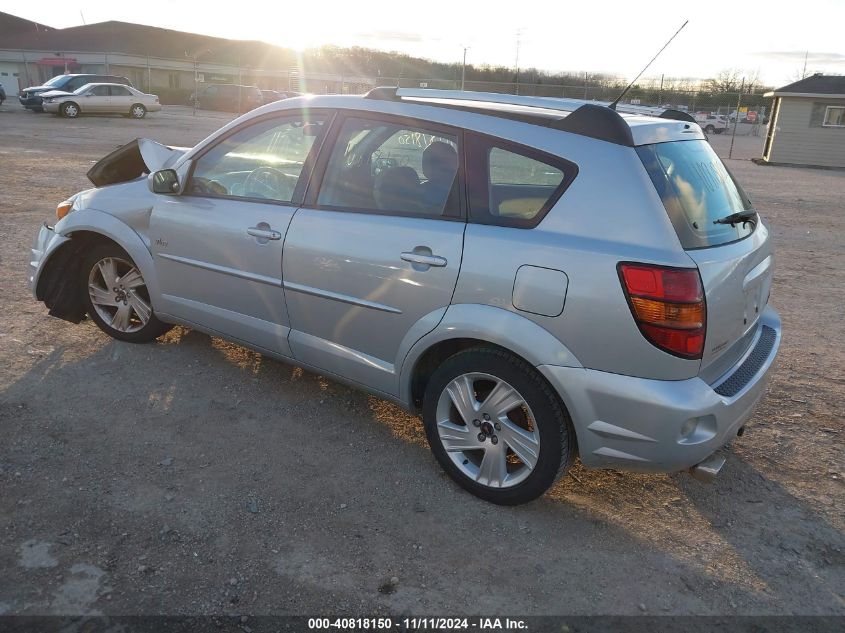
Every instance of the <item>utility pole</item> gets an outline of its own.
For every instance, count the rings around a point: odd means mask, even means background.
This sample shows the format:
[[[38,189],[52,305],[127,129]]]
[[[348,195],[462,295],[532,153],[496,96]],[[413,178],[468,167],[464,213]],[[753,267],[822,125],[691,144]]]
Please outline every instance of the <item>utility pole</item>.
[[[743,77],[741,84],[740,90],[738,94],[736,113],[732,135],[728,159],[732,158],[732,154],[737,127],[739,121],[741,101],[742,93],[744,89],[744,84],[745,78]]]
[[[198,87],[197,64],[197,57],[195,54],[193,59],[194,65],[194,98],[192,99],[193,105],[193,109],[192,116],[196,117],[198,94]]]
[[[196,116],[198,96],[198,57],[206,53],[210,53],[212,49],[203,49],[193,54],[194,82],[193,109],[192,115]],[[185,56],[188,57],[188,52],[185,50]]]
[[[801,77],[803,80],[806,76],[806,71],[808,55],[808,51],[805,51],[805,54],[803,67]]]
[[[516,48],[515,71],[516,74],[515,79],[515,91],[516,95],[519,95],[519,58],[521,39],[521,35],[522,29],[517,29],[516,34]]]
[[[584,77],[584,100],[587,100],[588,80],[588,74],[585,70]]]
[[[461,91],[464,91],[465,87],[465,78],[466,60],[466,56],[468,47],[463,47],[463,57],[461,77]]]
[[[661,77],[659,95],[658,102],[657,106],[662,106],[663,97],[664,81],[664,75],[662,72]]]

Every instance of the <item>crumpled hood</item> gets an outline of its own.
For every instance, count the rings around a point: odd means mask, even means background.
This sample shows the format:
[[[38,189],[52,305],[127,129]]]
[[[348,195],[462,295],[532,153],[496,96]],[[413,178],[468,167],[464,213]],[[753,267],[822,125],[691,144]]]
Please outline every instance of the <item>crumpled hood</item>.
[[[96,163],[87,173],[89,180],[97,187],[133,180],[143,175],[154,172],[174,164],[177,159],[186,152],[188,148],[169,147],[149,139],[142,138],[134,140],[110,153]]]
[[[49,86],[42,85],[40,86],[33,86],[25,88],[20,92],[25,92],[29,93],[34,92],[42,92],[46,91],[53,90],[53,87]]]
[[[50,98],[62,96],[73,96],[75,93],[59,90],[50,90],[40,93],[41,98]]]

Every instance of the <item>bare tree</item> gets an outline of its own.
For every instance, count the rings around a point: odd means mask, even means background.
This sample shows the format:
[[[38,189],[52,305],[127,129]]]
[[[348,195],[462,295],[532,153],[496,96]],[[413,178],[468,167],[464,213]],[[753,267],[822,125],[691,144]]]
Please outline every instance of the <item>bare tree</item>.
[[[761,84],[758,71],[745,70],[734,68],[721,70],[715,77],[708,79],[703,82],[703,87],[705,91],[713,93],[738,93],[743,86],[743,77],[744,79],[744,91],[749,92],[753,91],[755,86],[759,89]]]

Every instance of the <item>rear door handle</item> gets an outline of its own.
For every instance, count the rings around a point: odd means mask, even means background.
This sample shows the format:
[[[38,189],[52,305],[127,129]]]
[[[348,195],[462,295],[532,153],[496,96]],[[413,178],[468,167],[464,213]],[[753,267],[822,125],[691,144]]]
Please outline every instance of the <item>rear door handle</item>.
[[[283,235],[279,232],[268,228],[250,227],[246,230],[248,234],[261,240],[280,240]]]
[[[412,263],[436,267],[445,267],[448,263],[446,259],[442,257],[434,255],[429,255],[413,252],[404,252],[400,254],[402,260]]]

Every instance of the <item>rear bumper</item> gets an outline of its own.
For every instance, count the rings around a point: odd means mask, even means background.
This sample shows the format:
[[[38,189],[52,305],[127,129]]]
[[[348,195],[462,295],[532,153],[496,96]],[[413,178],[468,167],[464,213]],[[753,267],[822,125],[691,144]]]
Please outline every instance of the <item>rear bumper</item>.
[[[560,394],[568,409],[576,431],[581,459],[585,466],[651,472],[672,472],[690,468],[700,463],[734,438],[739,430],[751,416],[767,385],[781,339],[781,323],[778,313],[768,306],[762,314],[758,331],[747,354],[712,386],[700,378],[676,381],[651,380],[586,369],[546,365],[538,367]],[[729,396],[721,395],[716,390],[734,394]],[[722,388],[732,380],[731,389]]]

